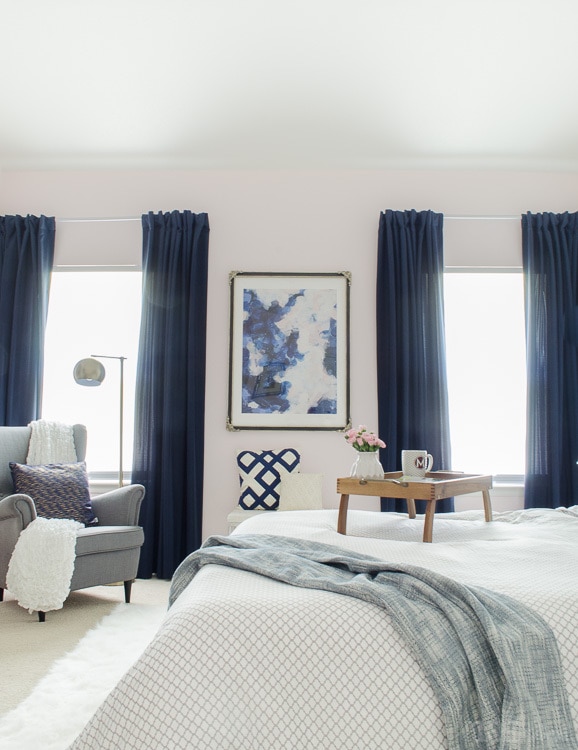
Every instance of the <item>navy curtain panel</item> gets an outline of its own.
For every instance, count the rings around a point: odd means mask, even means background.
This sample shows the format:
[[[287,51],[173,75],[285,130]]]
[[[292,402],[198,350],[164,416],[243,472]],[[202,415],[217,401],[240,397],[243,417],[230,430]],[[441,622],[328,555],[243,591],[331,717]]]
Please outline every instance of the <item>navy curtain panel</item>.
[[[523,262],[525,301],[527,358],[527,411],[525,507],[567,507],[578,503],[578,350],[578,213],[548,214],[528,214],[522,217]]]
[[[443,289],[443,215],[429,211],[397,211],[387,210],[380,215],[378,243],[376,303],[378,406],[379,435],[388,446],[379,452],[384,471],[395,471],[401,468],[401,451],[405,449],[425,449],[434,456],[434,470],[451,469],[451,458],[445,348],[445,335]],[[406,501],[381,498],[382,510],[407,512]],[[437,503],[437,511],[453,511],[453,498]],[[425,512],[425,501],[415,503],[419,513]]]
[[[143,300],[135,398],[135,436],[132,481],[145,485],[146,493],[140,516],[145,534],[138,575],[146,579],[155,574],[160,578],[169,579],[180,562],[202,543],[207,283],[209,226],[207,214],[176,212],[151,214],[142,216],[143,234]]]
[[[54,255],[55,231],[55,221],[53,217],[19,216],[0,216],[0,424],[6,426],[26,425],[31,421],[40,418],[41,411],[44,353],[44,341],[50,284]]]

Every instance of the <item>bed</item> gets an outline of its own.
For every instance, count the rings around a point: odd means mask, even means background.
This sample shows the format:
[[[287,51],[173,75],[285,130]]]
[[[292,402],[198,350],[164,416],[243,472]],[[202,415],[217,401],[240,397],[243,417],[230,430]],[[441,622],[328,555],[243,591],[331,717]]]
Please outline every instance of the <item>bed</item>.
[[[202,567],[172,605],[155,639],[108,697],[72,746],[73,750],[152,748],[220,750],[331,749],[448,750],[448,739],[440,702],[414,652],[393,624],[387,611],[369,602],[329,591],[297,587],[244,570],[212,564]],[[578,621],[578,508],[495,513],[494,523],[484,523],[482,511],[438,515],[434,544],[422,544],[422,523],[401,514],[350,511],[347,536],[336,534],[337,510],[264,512],[243,522],[232,535],[298,538],[400,564],[415,565],[462,583],[501,593],[529,607],[544,619],[555,636],[571,720],[578,727],[578,652],[575,627]]]

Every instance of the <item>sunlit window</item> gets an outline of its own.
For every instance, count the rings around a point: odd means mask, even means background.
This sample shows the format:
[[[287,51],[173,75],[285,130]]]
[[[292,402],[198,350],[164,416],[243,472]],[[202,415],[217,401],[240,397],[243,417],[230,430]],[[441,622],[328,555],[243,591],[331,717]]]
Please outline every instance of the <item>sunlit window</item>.
[[[87,467],[92,474],[104,473],[111,476],[118,476],[120,460],[119,442],[120,426],[120,361],[116,359],[100,359],[106,371],[103,383],[97,387],[84,387],[74,382],[73,369],[78,360],[95,355],[107,355],[113,357],[126,357],[124,364],[124,413],[123,470],[130,473],[132,461],[134,418],[134,396],[140,320],[142,273],[129,271],[117,272],[91,270],[84,272],[54,272],[52,276],[45,346],[45,362],[42,417],[70,424],[85,423],[88,432]]]
[[[525,455],[526,389],[524,307],[522,273],[480,273],[445,273],[444,278],[444,291],[446,326],[446,344],[451,436],[452,462],[454,470],[472,471],[521,478],[524,473]]]

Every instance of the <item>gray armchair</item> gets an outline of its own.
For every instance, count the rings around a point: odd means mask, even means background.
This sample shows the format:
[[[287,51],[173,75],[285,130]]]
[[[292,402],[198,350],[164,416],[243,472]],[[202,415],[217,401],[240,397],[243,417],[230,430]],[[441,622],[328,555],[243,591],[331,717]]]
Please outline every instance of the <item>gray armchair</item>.
[[[145,491],[144,486],[135,484],[116,489],[91,499],[93,510],[98,519],[98,525],[83,528],[79,530],[76,543],[74,570],[70,587],[70,591],[124,581],[125,602],[130,603],[131,585],[136,576],[144,534],[142,527],[138,526],[138,518]],[[36,509],[33,501],[27,494],[14,494],[9,462],[26,463],[31,432],[31,427],[18,427],[0,426],[0,601],[2,601],[10,559],[21,531],[36,518]],[[78,461],[84,461],[86,449],[86,428],[82,425],[74,425],[74,439]],[[44,613],[39,612],[39,621],[44,622]]]

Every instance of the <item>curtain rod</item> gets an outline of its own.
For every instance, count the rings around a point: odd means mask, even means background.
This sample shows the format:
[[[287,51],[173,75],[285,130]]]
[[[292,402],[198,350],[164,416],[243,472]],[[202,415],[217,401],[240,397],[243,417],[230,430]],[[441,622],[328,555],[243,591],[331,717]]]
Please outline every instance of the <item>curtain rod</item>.
[[[89,223],[112,222],[126,222],[141,221],[141,216],[133,217],[96,217],[92,218],[88,217],[70,218],[56,218],[56,222],[61,223]],[[444,215],[444,220],[501,220],[506,221],[521,220],[521,215]]]

